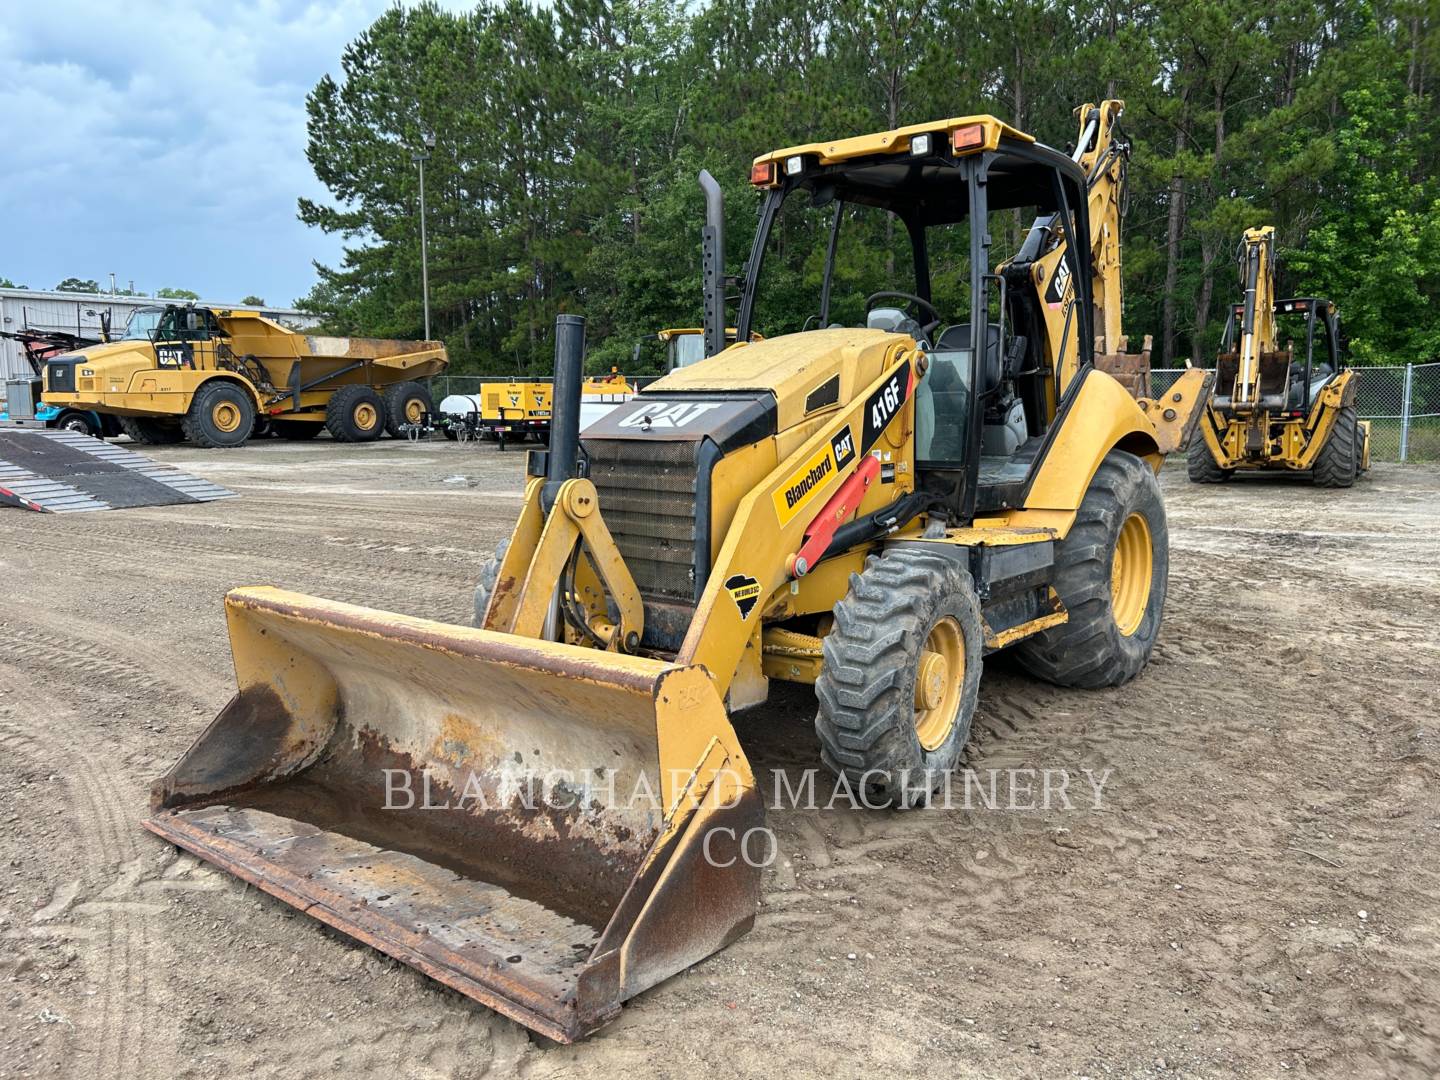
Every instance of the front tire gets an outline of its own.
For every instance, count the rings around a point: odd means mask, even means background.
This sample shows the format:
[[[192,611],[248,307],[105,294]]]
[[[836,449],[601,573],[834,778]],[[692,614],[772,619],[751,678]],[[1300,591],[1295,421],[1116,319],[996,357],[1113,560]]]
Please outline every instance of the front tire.
[[[406,381],[385,388],[383,395],[385,410],[385,430],[393,438],[401,437],[400,427],[405,424],[417,424],[422,422],[427,414],[433,414],[435,410],[433,399],[429,391],[420,382]]]
[[[473,625],[478,628],[483,627],[485,613],[495,586],[500,568],[510,543],[510,538],[506,537],[496,548],[493,555],[482,564],[478,582],[474,594],[474,612]]]
[[[325,426],[337,441],[354,443],[372,441],[379,438],[386,426],[386,411],[380,395],[370,387],[362,385],[345,386],[334,393],[326,407]]]
[[[1205,437],[1197,430],[1192,433],[1187,452],[1187,478],[1194,483],[1221,483],[1233,476],[1234,469],[1224,469],[1217,463]]]
[[[1358,474],[1357,466],[1361,448],[1356,411],[1353,406],[1341,406],[1327,440],[1317,455],[1312,472],[1312,479],[1316,486],[1328,488],[1348,488],[1352,486]]]
[[[213,381],[203,384],[195,394],[182,422],[183,434],[195,445],[205,448],[234,448],[244,445],[253,431],[256,412],[254,402],[249,393],[237,384],[224,381]]]
[[[970,575],[956,560],[942,553],[902,547],[868,559],[863,573],[851,575],[848,593],[834,609],[834,628],[823,638],[823,667],[814,687],[819,702],[815,723],[825,764],[873,800],[908,808],[923,802],[957,764],[970,733],[982,666],[983,627],[977,596]]]
[[[1094,476],[1068,535],[1055,545],[1053,585],[1070,616],[1067,622],[1039,633],[1016,645],[1016,656],[1029,671],[1047,681],[1066,687],[1097,688],[1124,684],[1146,665],[1159,633],[1168,581],[1168,527],[1157,478],[1148,465],[1132,454],[1117,449],[1107,455]]]

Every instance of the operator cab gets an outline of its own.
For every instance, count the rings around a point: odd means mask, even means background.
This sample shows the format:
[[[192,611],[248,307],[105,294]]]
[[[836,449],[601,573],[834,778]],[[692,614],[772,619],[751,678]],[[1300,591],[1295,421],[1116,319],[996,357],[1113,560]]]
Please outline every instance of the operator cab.
[[[765,192],[757,232],[742,282],[737,331],[745,336],[757,329],[767,337],[826,326],[863,326],[910,337],[921,351],[916,390],[916,452],[922,480],[945,492],[945,502],[956,519],[1020,504],[1049,429],[1093,351],[1089,303],[1076,304],[1072,282],[1090,280],[1085,174],[1069,157],[1035,142],[992,117],[970,117],[834,143],[797,147],[757,160],[750,179]],[[1056,356],[1046,355],[1046,319],[1064,321]]]

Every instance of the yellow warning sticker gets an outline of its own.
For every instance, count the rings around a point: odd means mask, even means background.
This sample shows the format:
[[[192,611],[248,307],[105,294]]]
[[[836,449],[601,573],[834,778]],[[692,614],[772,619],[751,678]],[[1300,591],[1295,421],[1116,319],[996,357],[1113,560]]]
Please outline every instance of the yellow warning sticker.
[[[786,525],[810,505],[837,472],[832,447],[827,443],[797,469],[773,494],[773,498],[777,516],[782,527]]]

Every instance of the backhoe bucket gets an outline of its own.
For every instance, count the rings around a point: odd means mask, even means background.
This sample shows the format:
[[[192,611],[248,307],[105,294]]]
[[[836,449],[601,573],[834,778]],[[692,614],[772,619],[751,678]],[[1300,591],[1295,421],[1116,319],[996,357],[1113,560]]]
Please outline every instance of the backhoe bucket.
[[[763,805],[720,698],[703,669],[405,617],[261,587],[229,593],[225,604],[240,691],[174,768],[153,786],[147,829],[554,1040],[571,1041],[614,1017],[622,1001],[722,948],[750,927],[758,897],[759,869],[747,855],[766,851],[748,832],[763,825]]]

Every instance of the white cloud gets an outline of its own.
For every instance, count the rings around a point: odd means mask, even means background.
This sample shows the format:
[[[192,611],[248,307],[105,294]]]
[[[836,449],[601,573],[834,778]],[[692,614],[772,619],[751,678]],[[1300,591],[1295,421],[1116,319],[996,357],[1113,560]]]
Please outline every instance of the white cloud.
[[[325,197],[305,158],[305,96],[325,72],[338,73],[342,49],[390,5],[383,0],[288,3],[275,0],[230,3],[129,0],[124,4],[50,0],[43,4],[11,4],[0,24],[0,129],[5,167],[0,172],[0,275],[43,288],[69,276],[134,279],[138,288],[185,287],[217,300],[258,293],[274,304],[302,296],[314,281],[311,259],[335,262],[341,241],[302,226],[295,217],[298,196]]]

